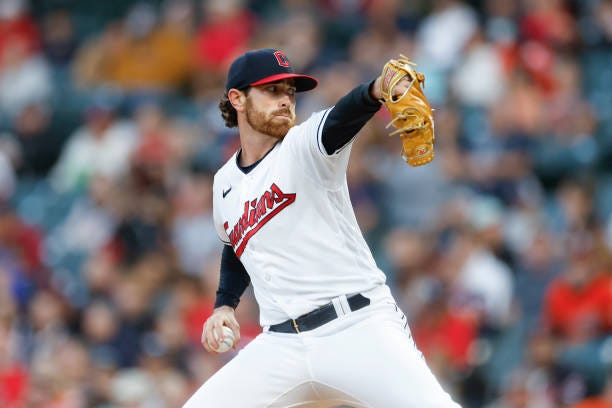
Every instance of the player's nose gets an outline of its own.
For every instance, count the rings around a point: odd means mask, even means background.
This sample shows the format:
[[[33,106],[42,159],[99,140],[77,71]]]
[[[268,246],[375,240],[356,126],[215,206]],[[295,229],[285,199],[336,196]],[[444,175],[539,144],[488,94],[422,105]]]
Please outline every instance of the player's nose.
[[[291,106],[292,100],[292,98],[290,94],[286,92],[284,92],[280,98],[279,103],[280,107],[286,108],[287,107]]]

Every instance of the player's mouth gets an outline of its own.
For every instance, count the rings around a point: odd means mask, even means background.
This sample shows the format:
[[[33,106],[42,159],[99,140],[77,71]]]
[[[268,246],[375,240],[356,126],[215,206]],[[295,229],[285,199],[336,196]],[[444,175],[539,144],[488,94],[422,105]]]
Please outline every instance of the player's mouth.
[[[293,116],[291,112],[289,111],[283,110],[281,111],[277,111],[273,113],[273,116],[282,117],[290,119],[290,120],[293,119]]]

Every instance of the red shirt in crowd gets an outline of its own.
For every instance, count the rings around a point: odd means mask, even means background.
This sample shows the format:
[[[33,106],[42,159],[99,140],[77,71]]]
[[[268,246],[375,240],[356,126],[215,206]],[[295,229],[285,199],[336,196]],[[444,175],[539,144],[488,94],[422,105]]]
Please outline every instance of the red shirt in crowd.
[[[547,293],[545,308],[545,318],[551,329],[568,340],[578,342],[587,340],[612,329],[612,274],[600,274],[582,286],[575,286],[562,277],[552,283]]]
[[[15,408],[24,406],[26,396],[28,381],[28,376],[24,368],[17,364],[2,368],[0,368],[0,406],[8,408]]]
[[[424,354],[426,358],[436,355],[442,355],[456,368],[460,369],[465,367],[468,362],[468,351],[477,334],[477,327],[475,321],[468,315],[461,314],[448,311],[442,315],[432,319],[425,316],[417,321],[412,330],[413,337],[420,351]]]

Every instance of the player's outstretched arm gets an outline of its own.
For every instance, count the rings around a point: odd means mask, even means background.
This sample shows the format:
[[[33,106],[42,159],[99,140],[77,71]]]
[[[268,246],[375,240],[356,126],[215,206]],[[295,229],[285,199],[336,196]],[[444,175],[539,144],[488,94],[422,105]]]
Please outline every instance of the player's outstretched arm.
[[[359,85],[338,101],[330,111],[328,116],[323,126],[321,137],[321,141],[327,153],[331,155],[338,151],[351,141],[368,120],[380,109],[381,104],[377,99],[373,98],[372,90],[372,82]]]
[[[373,81],[359,85],[338,101],[331,110],[327,119],[323,127],[321,139],[323,146],[328,154],[332,154],[343,148],[346,144],[350,142],[365,124],[381,107],[381,101],[383,96],[381,90],[381,75]],[[395,96],[401,95],[409,88],[410,84],[408,80],[402,80],[395,87],[393,91]]]

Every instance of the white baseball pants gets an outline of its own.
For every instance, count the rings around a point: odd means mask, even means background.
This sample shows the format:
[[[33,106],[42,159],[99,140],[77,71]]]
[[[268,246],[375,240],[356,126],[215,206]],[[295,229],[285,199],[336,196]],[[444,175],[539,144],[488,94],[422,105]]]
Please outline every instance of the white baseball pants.
[[[358,408],[460,408],[441,387],[414,344],[404,314],[398,309],[391,295],[384,295],[365,308],[346,314],[338,313],[340,317],[314,330],[295,334],[276,333],[265,331],[258,336],[197,390],[183,407],[188,408],[324,408],[345,405]]]

